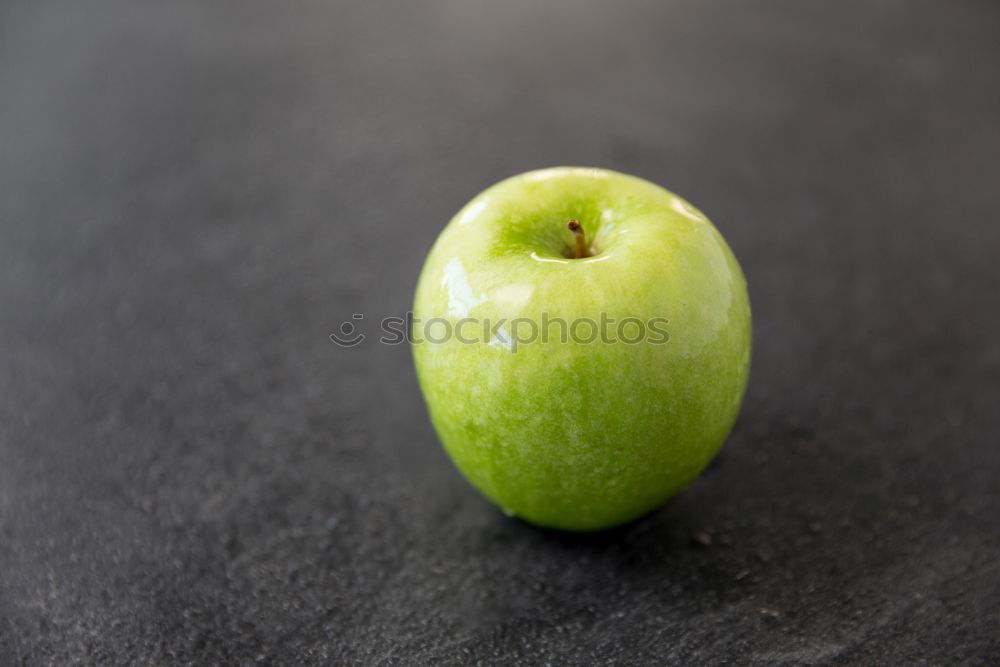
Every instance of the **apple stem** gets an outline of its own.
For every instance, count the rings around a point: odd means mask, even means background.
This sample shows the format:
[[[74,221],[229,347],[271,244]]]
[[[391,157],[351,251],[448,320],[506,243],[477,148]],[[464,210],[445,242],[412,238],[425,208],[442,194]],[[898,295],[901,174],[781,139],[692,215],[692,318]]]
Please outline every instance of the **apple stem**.
[[[587,246],[584,230],[578,220],[573,219],[568,221],[567,226],[570,231],[574,234],[575,242],[575,258],[579,259],[590,256]]]

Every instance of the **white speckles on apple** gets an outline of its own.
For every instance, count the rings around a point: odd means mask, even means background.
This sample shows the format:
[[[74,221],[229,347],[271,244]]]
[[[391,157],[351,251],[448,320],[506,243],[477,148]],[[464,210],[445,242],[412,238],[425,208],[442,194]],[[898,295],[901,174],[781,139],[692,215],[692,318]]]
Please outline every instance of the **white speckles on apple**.
[[[682,215],[694,221],[701,223],[707,223],[708,221],[704,214],[684,200],[678,197],[674,197],[670,203],[671,208]]]
[[[556,263],[570,265],[577,265],[607,260],[611,255],[604,253],[588,257],[577,259],[546,257],[540,256],[535,251],[530,254],[532,259],[541,262]]]
[[[496,289],[493,293],[493,301],[500,307],[509,312],[516,312],[521,310],[528,302],[531,298],[535,288],[531,284],[525,283],[513,283]]]
[[[531,182],[550,180],[559,176],[558,174],[548,170],[537,170],[539,171],[530,172],[521,176],[526,181],[533,181]]]
[[[458,318],[467,317],[471,309],[487,300],[485,294],[475,295],[469,283],[467,274],[459,258],[454,257],[447,263],[441,282],[441,287],[447,291],[448,297],[448,316]]]
[[[476,218],[485,210],[488,205],[489,200],[487,196],[482,198],[468,205],[460,214],[457,221],[458,224],[463,225],[467,224]]]
[[[533,251],[530,255],[532,259],[541,262],[567,264],[574,260],[571,260],[563,258],[549,257],[543,257],[539,255]]]
[[[564,179],[568,175],[575,175],[593,179],[606,179],[611,176],[611,172],[601,169],[586,167],[564,167],[539,170],[520,175],[519,178],[525,181],[541,181],[559,179]]]

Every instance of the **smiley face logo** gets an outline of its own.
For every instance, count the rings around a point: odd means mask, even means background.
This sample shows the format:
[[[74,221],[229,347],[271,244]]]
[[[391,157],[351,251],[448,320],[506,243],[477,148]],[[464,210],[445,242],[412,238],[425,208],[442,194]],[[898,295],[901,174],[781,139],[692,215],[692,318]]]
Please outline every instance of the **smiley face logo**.
[[[366,337],[364,333],[359,332],[352,321],[344,321],[339,328],[339,332],[333,332],[328,337],[337,345],[343,347],[353,347],[364,341]],[[356,313],[352,315],[352,320],[359,321],[364,319],[364,315]]]

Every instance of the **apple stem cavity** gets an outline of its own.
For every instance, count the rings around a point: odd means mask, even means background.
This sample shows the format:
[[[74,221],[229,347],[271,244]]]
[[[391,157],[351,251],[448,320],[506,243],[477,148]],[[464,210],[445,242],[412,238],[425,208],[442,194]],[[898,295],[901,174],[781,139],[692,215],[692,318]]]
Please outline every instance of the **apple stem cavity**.
[[[570,231],[574,234],[575,244],[575,258],[578,259],[592,256],[587,246],[585,234],[581,224],[578,220],[573,219],[568,221],[567,226]]]

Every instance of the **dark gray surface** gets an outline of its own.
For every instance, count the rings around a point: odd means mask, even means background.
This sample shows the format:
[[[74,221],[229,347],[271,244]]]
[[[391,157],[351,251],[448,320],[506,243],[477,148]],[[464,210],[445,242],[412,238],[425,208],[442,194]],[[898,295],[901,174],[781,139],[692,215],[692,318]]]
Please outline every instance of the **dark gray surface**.
[[[1000,268],[1000,5],[993,2],[467,2],[5,2],[0,17],[0,664],[426,663],[477,664],[711,663],[985,664],[1000,658]],[[481,188],[512,173],[553,164],[599,165],[635,173],[673,188],[707,212],[730,241],[748,276],[756,321],[753,376],[741,419],[718,463],[694,486],[651,517],[609,534],[574,536],[541,531],[501,516],[459,478],[434,440],[404,347],[336,348],[326,336],[355,311],[373,318],[405,312],[423,256],[448,217]]]

